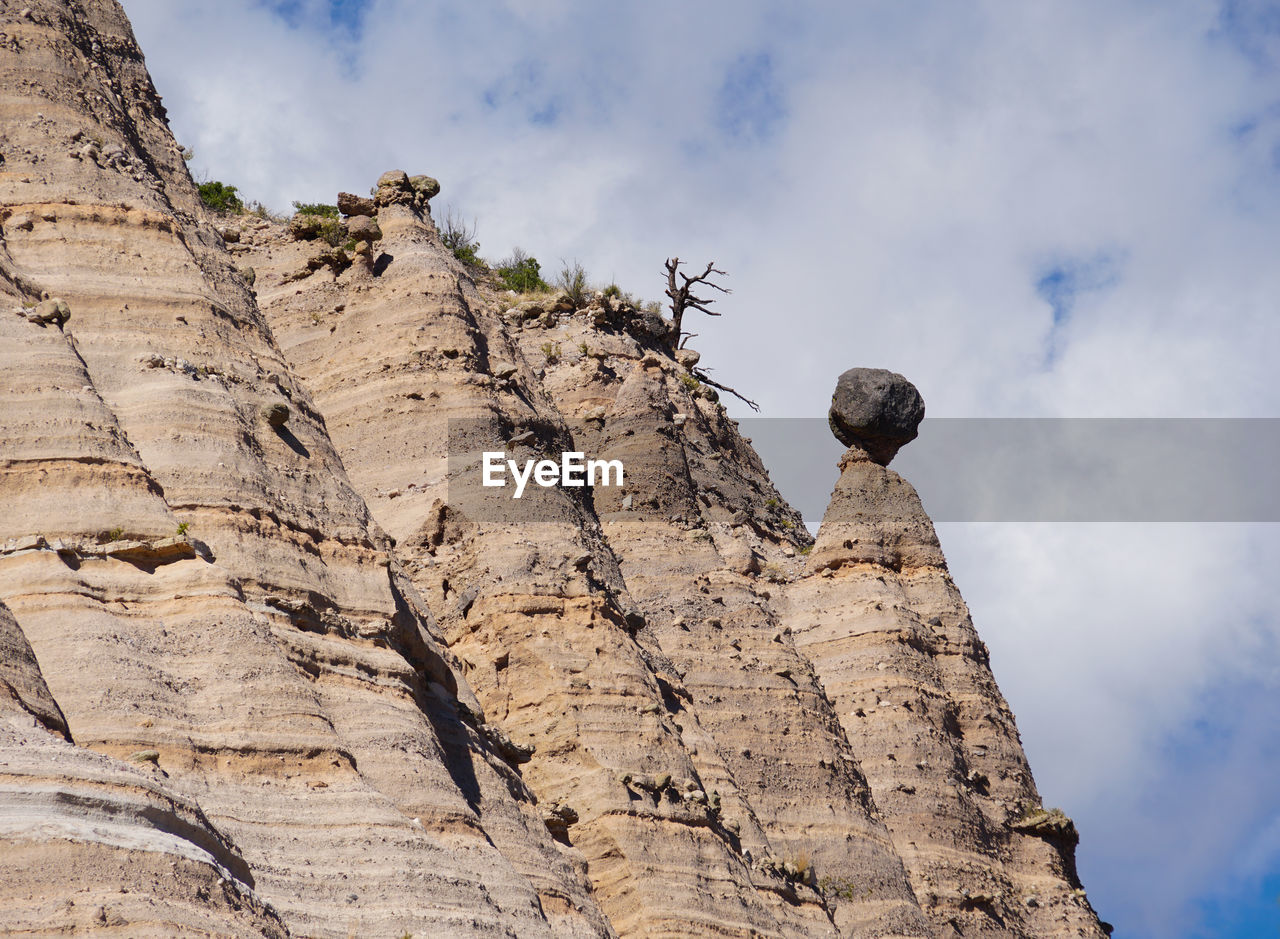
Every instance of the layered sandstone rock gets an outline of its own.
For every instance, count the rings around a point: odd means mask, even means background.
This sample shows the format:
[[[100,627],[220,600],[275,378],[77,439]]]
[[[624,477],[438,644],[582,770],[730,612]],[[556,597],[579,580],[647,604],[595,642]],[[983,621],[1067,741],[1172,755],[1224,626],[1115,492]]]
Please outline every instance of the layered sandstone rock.
[[[577,310],[565,295],[510,299],[476,283],[442,246],[428,213],[438,182],[396,170],[382,175],[374,200],[343,194],[345,248],[315,226],[204,213],[120,8],[104,0],[35,0],[0,10],[0,127],[0,670],[0,931],[98,931],[132,935],[906,936],[1098,934],[1070,867],[1074,828],[1040,806],[1009,714],[919,503],[903,480],[852,449],[813,553],[800,521],[694,368],[697,353],[667,354],[663,319],[601,294]],[[478,453],[498,449],[523,459],[572,448],[625,461],[623,489],[533,489],[520,504],[476,487]]]
[[[552,840],[527,789],[457,702],[466,697],[407,582],[398,581],[386,541],[348,481],[316,408],[288,370],[242,278],[199,204],[123,16],[114,3],[46,3],[4,11],[3,151],[3,270],[7,303],[0,320],[0,487],[6,512],[0,524],[0,592],[31,647],[79,751],[121,757],[149,751],[148,767],[183,804],[195,805],[239,854],[258,904],[272,903],[289,929],[308,935],[427,933],[603,935],[610,931],[584,886],[577,857]],[[46,294],[64,298],[73,316],[68,325],[33,322],[22,311]],[[67,857],[60,838],[30,841],[28,859]],[[145,878],[137,898],[160,903],[169,890],[163,877]],[[140,824],[155,813],[141,797],[119,811]],[[289,410],[287,422],[269,420],[277,406]]]
[[[840,477],[811,554],[807,574],[787,587],[783,611],[795,639],[833,700],[922,904],[938,935],[1103,936],[1103,932],[1080,887],[1074,868],[1075,831],[1067,819],[1043,811],[1010,711],[991,675],[987,652],[950,577],[932,525],[911,485],[856,446],[842,457]]]
[[[151,754],[146,751],[129,763],[71,745],[63,717],[40,672],[34,654],[6,605],[0,603],[0,884],[0,934],[119,934],[122,927],[137,936],[208,935],[283,937],[286,933],[277,916],[253,894],[252,877],[242,857],[191,800],[184,798],[144,768]]]
[[[397,543],[397,553],[438,614],[451,649],[462,657],[482,707],[527,761],[521,771],[546,808],[549,826],[586,857],[592,889],[616,929],[630,934],[681,935],[703,930],[736,935],[819,935],[834,931],[828,904],[805,880],[751,863],[801,851],[806,832],[772,846],[731,768],[748,736],[760,752],[752,782],[767,774],[770,745],[744,728],[737,739],[720,741],[704,726],[675,665],[637,610],[593,505],[562,490],[530,492],[517,509],[470,499],[450,473],[449,444],[466,439],[471,454],[522,439],[528,453],[573,446],[573,430],[556,404],[544,353],[523,347],[440,244],[428,215],[394,203],[379,210],[380,252],[392,260],[377,273],[355,265],[335,279],[323,270],[298,282],[291,273],[305,268],[306,246],[281,236],[254,251],[262,302],[287,355],[312,389],[356,483]],[[919,915],[885,833],[852,785],[842,792],[843,806],[818,810],[827,835],[882,851],[888,889],[871,889],[873,904],[904,907],[905,922]],[[640,368],[641,349],[619,336],[619,367]],[[773,825],[772,805],[759,812]],[[606,381],[594,393],[615,394]]]

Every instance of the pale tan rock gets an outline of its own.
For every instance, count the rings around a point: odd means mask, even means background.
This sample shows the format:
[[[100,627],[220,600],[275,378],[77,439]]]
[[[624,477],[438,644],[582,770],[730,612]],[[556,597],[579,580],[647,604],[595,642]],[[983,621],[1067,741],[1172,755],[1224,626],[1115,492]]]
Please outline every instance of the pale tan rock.
[[[512,335],[469,288],[429,227],[406,208],[389,204],[378,216],[392,264],[377,279],[358,272],[302,290],[282,282],[292,260],[279,256],[261,296],[277,337],[315,395],[348,467],[440,619],[452,651],[461,655],[487,717],[528,753],[520,768],[543,804],[573,806],[576,822],[552,815],[548,827],[585,856],[594,893],[615,928],[624,934],[687,933],[708,920],[731,932],[785,934],[927,935],[927,927],[851,757],[833,713],[811,712],[817,686],[773,675],[777,665],[710,664],[727,636],[756,630],[764,662],[785,661],[796,675],[809,672],[794,650],[769,641],[778,628],[748,580],[733,574],[733,545],[723,555],[677,526],[605,524],[555,491],[540,500],[540,520],[527,529],[510,516],[473,517],[444,505],[449,501],[448,420],[469,421],[469,431],[498,449],[537,444],[532,431],[503,435],[502,427],[562,426],[563,415],[596,401],[608,401],[610,426],[639,428],[598,451],[627,459],[628,472],[642,472],[653,455],[672,452],[670,439],[654,443],[652,413],[678,402],[684,415],[697,412],[667,359],[633,366],[643,355],[634,339],[614,346],[631,378],[584,383],[567,360],[546,368],[541,384],[555,403],[522,383],[545,355],[535,334]],[[627,486],[666,513],[698,518],[697,485],[665,486],[671,474],[657,466],[651,480]],[[668,647],[627,595],[634,582],[655,613],[672,602],[696,612],[702,623]],[[796,859],[812,851],[815,875],[834,885],[827,900],[798,879],[750,862],[766,854]],[[713,626],[696,585],[706,577],[731,600],[732,627]],[[588,320],[563,323],[564,348],[609,345]],[[315,311],[341,303],[344,313],[331,334],[312,329]],[[744,448],[741,467],[755,486],[768,485],[760,463]],[[856,902],[839,899],[840,884],[870,879]],[[606,406],[593,404],[585,410],[597,432]],[[670,787],[673,777],[690,781],[697,799]],[[754,550],[744,542],[745,570],[756,567]],[[634,552],[636,580],[623,576]],[[512,387],[482,382],[487,371]],[[686,874],[692,867],[704,871],[696,885]],[[722,422],[697,443],[726,431]]]
[[[953,927],[965,935],[1016,936],[1103,936],[1097,917],[1078,893],[1073,839],[1064,837],[1064,820],[1039,812],[1050,822],[1037,827],[1017,819],[1038,816],[1040,801],[1009,709],[991,675],[986,648],[976,634],[965,605],[950,578],[933,528],[911,484],[855,447],[840,460],[842,472],[810,556],[809,574],[786,587],[784,611],[796,645],[808,657],[837,710],[919,899],[938,935]]]
[[[0,203],[42,220],[3,245],[4,289],[63,297],[75,312],[74,333],[60,333],[16,317],[0,317],[0,537],[30,546],[0,554],[0,592],[30,645],[78,749],[94,759],[155,752],[130,772],[159,773],[176,800],[195,807],[239,853],[256,894],[296,933],[319,936],[444,931],[454,935],[608,935],[609,929],[586,890],[578,860],[552,839],[527,788],[459,712],[459,696],[473,700],[434,638],[428,613],[398,576],[384,536],[351,486],[314,405],[292,375],[203,208],[167,128],[127,25],[115,3],[49,2],[33,5],[33,19],[10,25],[19,51],[0,60],[6,94],[0,113],[11,143],[43,156],[51,171],[3,178]],[[157,169],[162,187],[63,153],[74,127]],[[272,428],[257,418],[263,400],[288,400],[289,424]],[[137,800],[118,804],[121,824],[132,831],[156,813]],[[92,40],[111,66],[84,77],[78,44]],[[29,880],[0,877],[0,909],[30,893]],[[54,862],[76,863],[52,834],[34,847]],[[157,872],[135,896],[158,901],[166,880]],[[107,921],[134,922],[135,913],[100,902]],[[21,859],[47,878],[52,867],[29,856]]]
[[[267,221],[237,224],[236,259],[203,210],[119,7],[104,0],[43,0],[3,25],[17,50],[0,61],[0,116],[12,144],[38,155],[49,170],[0,179],[0,300],[17,312],[58,296],[75,315],[62,331],[20,315],[0,316],[0,794],[0,931],[45,928],[137,935],[544,935],[909,936],[991,934],[993,912],[1014,936],[1100,934],[1071,870],[1069,820],[1041,809],[1009,714],[915,493],[900,478],[851,452],[806,573],[803,528],[711,392],[657,346],[665,324],[616,298],[598,297],[583,311],[557,296],[518,303],[478,286],[441,244],[427,209],[436,181],[395,171],[378,180],[378,247],[362,241],[364,264]],[[539,488],[501,513],[461,485],[484,447],[530,456],[570,447],[625,460],[627,485],[584,492]],[[81,69],[84,40],[100,51],[99,69]],[[364,226],[370,200],[345,200]]]
[[[134,936],[165,936],[200,932],[225,936],[286,936],[285,928],[254,892],[252,875],[233,844],[211,826],[197,806],[165,785],[164,778],[70,744],[63,717],[47,688],[30,647],[7,607],[0,603],[0,885],[0,934],[117,934],[123,926]]]

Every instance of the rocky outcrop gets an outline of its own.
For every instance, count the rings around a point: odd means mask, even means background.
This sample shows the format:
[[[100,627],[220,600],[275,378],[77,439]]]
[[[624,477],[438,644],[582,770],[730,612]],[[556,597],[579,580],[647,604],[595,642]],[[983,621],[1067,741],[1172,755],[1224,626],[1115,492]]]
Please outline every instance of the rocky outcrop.
[[[0,317],[0,492],[0,541],[15,548],[0,555],[0,595],[30,646],[76,747],[86,760],[148,754],[135,771],[164,781],[164,798],[199,811],[242,864],[255,908],[274,907],[289,930],[315,936],[420,932],[604,935],[610,930],[584,887],[577,858],[552,839],[529,792],[460,702],[473,699],[437,641],[429,615],[388,555],[388,542],[351,486],[315,406],[286,365],[247,287],[202,209],[119,7],[88,0],[5,7],[2,115],[6,159],[1,194],[4,288],[15,312],[46,294],[65,298],[76,317],[59,332],[10,313]],[[24,862],[35,872],[73,859],[84,830],[35,824],[24,829]],[[145,828],[157,811],[147,797],[118,803],[121,825]],[[129,902],[164,904],[171,888],[164,876],[142,877]],[[13,907],[27,880],[4,878],[4,908]],[[81,546],[150,545],[149,549],[87,552]],[[69,149],[88,138],[99,156]],[[155,853],[156,840],[141,837],[139,851]],[[190,550],[159,549],[175,537]],[[269,419],[283,406],[287,423]]]
[[[571,448],[574,430],[558,403],[544,352],[512,338],[497,307],[484,300],[441,245],[428,216],[396,203],[379,210],[383,250],[394,259],[380,275],[354,268],[335,280],[320,273],[298,287],[285,281],[297,248],[282,238],[258,264],[262,301],[282,346],[316,396],[354,480],[397,545],[396,553],[439,617],[449,648],[460,656],[485,714],[522,750],[520,771],[547,810],[548,829],[582,853],[593,892],[616,929],[629,934],[685,934],[712,925],[723,934],[816,935],[834,932],[829,909],[813,885],[781,873],[781,857],[801,854],[802,835],[771,846],[680,678],[682,673],[644,623],[592,504],[549,490],[535,507],[494,511],[467,499],[448,449],[466,437],[467,452],[523,446]],[[887,836],[850,785],[842,797],[860,828],[838,834],[887,846]],[[918,917],[896,857],[885,851],[891,898]],[[642,349],[620,336],[615,366],[638,367]],[[760,753],[752,784],[767,775],[768,745],[752,739]],[[579,382],[579,390],[616,395],[607,382],[594,389]],[[581,319],[573,329],[595,332]],[[777,870],[762,863],[777,856]]]
[[[1096,935],[1099,929],[1073,876],[1071,820],[1040,805],[1009,714],[914,491],[883,466],[919,423],[902,378],[834,401],[832,420],[853,444],[816,545],[696,369],[697,352],[667,352],[668,323],[617,296],[511,298],[475,280],[442,245],[429,213],[439,182],[395,170],[379,178],[373,199],[339,194],[339,217],[210,218],[200,203],[121,10],[106,0],[38,0],[1,12],[0,116],[0,532],[0,932],[79,931],[135,935],[817,936]],[[498,449],[523,459],[570,448],[625,462],[623,487],[532,489],[520,503],[476,487],[478,453]]]
[[[969,928],[998,929],[980,877],[958,885],[951,907],[905,874],[906,849],[860,766],[863,746],[884,746],[840,714],[841,674],[824,675],[803,601],[807,536],[717,402],[688,371],[697,359],[672,360],[638,314],[600,295],[579,309],[558,297],[512,303],[478,288],[441,247],[427,212],[395,202],[378,209],[387,267],[289,281],[298,249],[282,236],[258,257],[264,307],[288,357],[316,396],[354,480],[440,621],[449,649],[458,654],[488,718],[519,751],[516,761],[540,800],[549,830],[584,854],[594,895],[622,933],[685,932],[708,920],[733,931],[922,935],[945,933],[954,912]],[[849,453],[859,482],[840,486],[808,565],[831,574],[847,563],[946,570],[931,527],[907,485],[857,447]],[[535,506],[486,503],[465,483],[483,449],[535,453],[571,447],[626,464],[625,489],[596,489],[587,503],[552,489]],[[914,434],[924,406],[906,379],[885,372],[892,380],[859,393],[845,379],[834,406],[851,436],[885,461]],[[1092,919],[1074,890],[1067,862],[1037,857],[1028,862],[1050,886]],[[940,837],[972,841],[976,815],[943,802],[934,825]],[[989,673],[974,672],[937,690],[946,701],[994,688]],[[724,872],[716,901],[683,873],[698,863]],[[929,777],[928,793],[951,784],[936,764],[895,777],[905,790],[916,773]],[[1022,760],[1015,733],[1004,754]],[[855,601],[872,592],[859,583],[847,596]]]
[[[937,935],[1104,936],[1081,888],[1074,868],[1074,828],[1060,811],[1044,812],[1010,710],[994,683],[987,652],[950,577],[932,525],[911,485],[855,445],[841,458],[841,474],[803,575],[785,589],[785,614],[798,648],[805,654],[834,703],[920,901]]]

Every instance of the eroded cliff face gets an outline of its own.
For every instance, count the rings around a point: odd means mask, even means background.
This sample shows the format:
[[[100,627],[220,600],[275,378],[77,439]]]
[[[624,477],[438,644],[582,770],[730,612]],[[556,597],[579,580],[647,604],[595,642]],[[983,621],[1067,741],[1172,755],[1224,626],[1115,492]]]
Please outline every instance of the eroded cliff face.
[[[0,3],[0,500],[0,932],[75,930],[137,935],[1101,936],[1070,866],[1074,831],[1039,807],[1014,726],[918,500],[893,472],[850,455],[815,548],[720,404],[661,343],[661,324],[609,297],[579,307],[558,296],[520,305],[475,281],[441,244],[427,205],[435,182],[388,173],[374,200],[344,199],[358,252],[254,216],[211,218],[200,205],[121,9],[103,0]],[[501,449],[521,458],[568,448],[625,461],[624,489],[530,491],[518,512],[476,492],[474,453]],[[879,505],[895,508],[893,523],[866,518]]]
[[[938,931],[971,935],[1003,929],[1014,935],[1101,935],[1101,930],[1076,877],[1073,858],[1077,835],[1068,818],[1043,811],[1010,711],[990,673],[988,653],[949,574],[932,525],[911,485],[855,445],[841,459],[842,472],[803,575],[787,586],[782,608],[797,643],[833,700],[847,736],[858,743],[858,756],[920,901]]]
[[[349,482],[318,411],[285,363],[246,285],[207,218],[166,127],[126,21],[114,3],[4,4],[3,120],[3,259],[8,306],[0,322],[0,423],[4,516],[0,523],[0,588],[79,749],[123,760],[150,751],[139,765],[178,799],[199,806],[212,831],[242,857],[234,883],[274,907],[290,930],[308,935],[429,933],[603,935],[610,930],[583,884],[578,859],[551,838],[525,785],[482,733],[459,717],[459,683],[410,584],[398,578],[383,536]],[[170,903],[168,878],[146,876],[168,841],[126,842],[127,897]],[[25,313],[44,293],[65,299],[73,319],[63,327],[33,322]],[[27,913],[16,895],[0,907],[0,930]],[[263,415],[272,404],[288,408],[288,423],[275,428]]]

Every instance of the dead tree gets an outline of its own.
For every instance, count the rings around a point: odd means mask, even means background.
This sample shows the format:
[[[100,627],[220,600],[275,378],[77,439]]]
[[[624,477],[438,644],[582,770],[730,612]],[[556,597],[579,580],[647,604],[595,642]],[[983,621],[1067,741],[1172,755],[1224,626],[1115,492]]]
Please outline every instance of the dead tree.
[[[682,336],[682,320],[686,309],[695,309],[712,316],[719,316],[720,314],[708,308],[708,304],[715,302],[714,298],[705,298],[695,295],[693,291],[696,286],[701,284],[726,294],[732,292],[708,279],[713,275],[727,276],[725,272],[714,267],[714,262],[708,263],[706,269],[702,274],[692,277],[678,271],[681,262],[678,257],[668,259],[665,263],[668,285],[665,293],[671,299],[672,324],[669,342],[673,354],[680,346]],[[683,285],[677,285],[677,273],[683,281]]]
[[[688,309],[695,309],[712,316],[720,316],[718,312],[710,310],[707,305],[714,302],[714,298],[698,297],[693,291],[697,285],[703,285],[726,294],[733,292],[710,280],[711,275],[728,276],[725,272],[714,267],[714,262],[708,263],[703,273],[692,277],[679,271],[680,258],[669,258],[665,263],[668,284],[666,294],[671,300],[672,321],[669,339],[670,350],[673,355],[681,347],[682,339],[695,334],[682,332],[683,313]],[[759,411],[759,405],[731,387],[717,382],[709,377],[705,370],[694,366],[690,366],[690,374],[700,382],[731,394],[748,404],[754,410]],[[677,273],[683,281],[682,285],[677,285]]]

